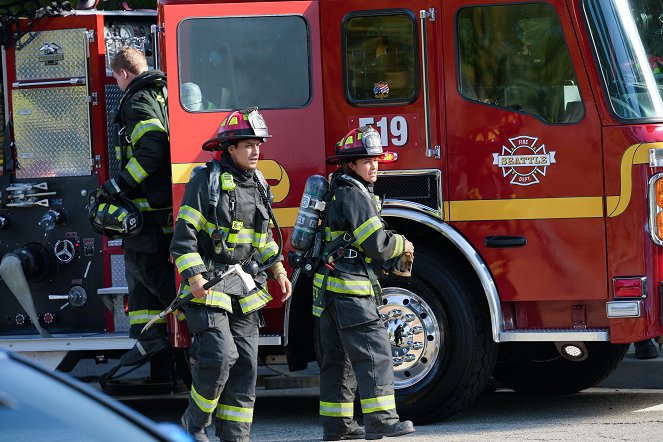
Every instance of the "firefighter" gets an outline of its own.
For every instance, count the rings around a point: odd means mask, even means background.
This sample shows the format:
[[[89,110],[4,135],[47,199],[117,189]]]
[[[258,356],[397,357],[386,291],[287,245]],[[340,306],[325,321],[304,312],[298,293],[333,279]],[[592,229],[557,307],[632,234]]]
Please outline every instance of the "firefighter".
[[[281,287],[283,302],[290,296],[292,288],[283,265],[280,250],[273,238],[269,222],[271,210],[267,184],[257,167],[261,146],[270,136],[263,118],[257,109],[233,112],[221,123],[217,136],[202,145],[205,151],[223,150],[220,160],[213,160],[192,176],[186,188],[176,222],[171,251],[182,279],[181,296],[192,292],[194,297],[185,310],[187,324],[194,337],[190,351],[192,383],[189,405],[182,418],[183,427],[198,441],[208,440],[204,428],[211,423],[212,413],[216,412],[216,434],[222,441],[248,441],[254,406],[258,353],[258,328],[263,319],[259,310],[272,299],[266,288],[267,275],[263,270],[254,277],[257,288],[249,293],[237,274],[231,274],[207,291],[203,286],[216,275],[227,270],[229,265],[243,263],[245,267],[253,262],[268,270]]]
[[[144,54],[136,48],[126,47],[117,53],[110,64],[119,88],[124,92],[115,122],[119,124],[121,172],[101,185],[100,192],[104,197],[112,198],[121,193],[139,207],[144,219],[143,226],[139,234],[123,240],[125,271],[129,292],[129,303],[130,337],[137,339],[136,344],[119,359],[122,366],[136,365],[145,361],[151,356],[169,347],[165,319],[161,321],[142,335],[141,331],[146,322],[165,308],[176,294],[174,267],[169,259],[169,246],[172,236],[172,206],[171,173],[165,74],[155,70],[149,70]]]
[[[383,153],[379,133],[369,125],[349,132],[337,145],[335,155],[327,159],[327,163],[342,165],[331,177],[331,195],[326,210],[324,224],[325,238],[323,251],[324,263],[315,273],[313,287],[314,299],[313,314],[319,317],[317,330],[319,346],[320,370],[320,412],[324,440],[359,439],[379,439],[385,436],[398,436],[415,432],[412,422],[399,420],[395,404],[391,348],[388,334],[380,317],[376,304],[380,299],[380,288],[372,265],[387,262],[395,262],[406,253],[414,255],[413,245],[404,236],[385,230],[380,214],[380,203],[373,193],[373,183],[377,180],[378,158]],[[364,419],[365,429],[359,426],[353,417],[353,404],[357,385],[359,391]]]

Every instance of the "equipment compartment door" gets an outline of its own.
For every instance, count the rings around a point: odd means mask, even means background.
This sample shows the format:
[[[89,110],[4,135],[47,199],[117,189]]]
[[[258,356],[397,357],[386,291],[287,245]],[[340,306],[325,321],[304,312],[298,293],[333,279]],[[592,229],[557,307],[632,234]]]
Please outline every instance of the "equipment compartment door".
[[[90,175],[92,168],[91,158],[90,111],[88,85],[88,63],[86,30],[82,28],[44,31],[24,35],[17,43],[14,52],[16,81],[12,83],[12,101],[16,155],[19,166],[16,171],[16,178],[79,176]]]

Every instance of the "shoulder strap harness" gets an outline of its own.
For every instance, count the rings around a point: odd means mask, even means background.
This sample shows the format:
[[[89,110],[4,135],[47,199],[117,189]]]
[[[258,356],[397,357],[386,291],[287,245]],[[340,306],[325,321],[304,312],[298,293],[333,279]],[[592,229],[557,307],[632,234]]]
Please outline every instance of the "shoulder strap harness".
[[[329,274],[335,269],[334,260],[344,258],[355,258],[359,256],[357,250],[351,246],[355,239],[351,231],[346,231],[344,234],[327,244],[323,248],[314,268],[318,268],[323,264],[322,272],[323,278],[320,289],[316,292],[314,290],[313,310],[315,315],[319,316],[322,312],[326,304],[324,295]],[[382,290],[376,275],[366,259],[361,260],[373,289],[376,305],[382,305]],[[377,202],[371,197],[370,193],[363,184],[354,178],[346,174],[342,174],[335,177],[359,189],[374,205]],[[324,241],[324,233],[327,221],[327,213],[325,210],[320,228],[322,234],[321,241]],[[330,195],[335,191],[335,180],[332,179]]]

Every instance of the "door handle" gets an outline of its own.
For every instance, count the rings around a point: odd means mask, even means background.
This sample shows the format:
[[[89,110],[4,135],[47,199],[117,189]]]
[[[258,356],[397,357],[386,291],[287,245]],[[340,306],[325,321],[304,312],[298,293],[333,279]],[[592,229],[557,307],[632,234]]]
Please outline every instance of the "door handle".
[[[521,247],[527,244],[527,239],[523,236],[497,235],[495,236],[489,236],[485,237],[484,242],[484,246],[492,248],[506,248]]]

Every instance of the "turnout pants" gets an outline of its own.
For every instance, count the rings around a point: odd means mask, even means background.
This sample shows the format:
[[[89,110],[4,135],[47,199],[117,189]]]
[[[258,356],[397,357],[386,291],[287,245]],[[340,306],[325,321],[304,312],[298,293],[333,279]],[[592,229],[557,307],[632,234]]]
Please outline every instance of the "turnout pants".
[[[130,337],[144,340],[167,336],[166,321],[164,317],[152,327],[141,335],[141,331],[144,326],[153,316],[157,315],[167,307],[176,296],[175,277],[175,272],[173,264],[169,262],[169,252],[168,247],[169,241],[165,240],[159,244],[158,252],[152,253],[145,253],[130,249],[124,249],[125,272],[129,293],[128,303],[130,324]]]
[[[189,401],[188,414],[191,423],[198,427],[208,426],[211,422],[213,413],[216,413],[216,434],[223,441],[248,442],[253,415],[258,357],[258,330],[259,312],[252,312],[244,315],[239,308],[237,298],[233,296],[233,314],[217,309],[204,306],[189,306],[186,311],[186,318],[189,328],[194,335],[191,352],[192,389]]]
[[[358,426],[353,416],[355,392],[358,385],[364,421],[367,431],[374,425],[398,421],[399,417],[396,411],[393,384],[393,370],[391,348],[387,332],[381,320],[376,306],[372,298],[366,297],[339,296],[334,297],[321,314],[318,322],[319,326],[318,332],[320,349],[320,418],[325,431],[334,434],[342,434],[353,430]]]

